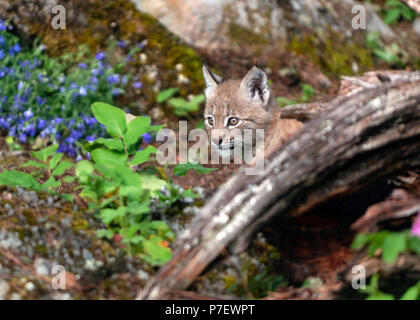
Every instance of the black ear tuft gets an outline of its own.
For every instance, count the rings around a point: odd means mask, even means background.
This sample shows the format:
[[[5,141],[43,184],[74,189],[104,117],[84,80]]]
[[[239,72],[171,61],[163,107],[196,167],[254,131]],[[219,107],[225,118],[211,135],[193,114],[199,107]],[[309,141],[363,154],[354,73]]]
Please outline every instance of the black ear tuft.
[[[204,79],[206,83],[206,87],[205,92],[207,98],[210,98],[214,93],[217,86],[221,81],[222,83],[222,78],[212,73],[206,64],[204,64],[202,70]]]
[[[241,89],[247,98],[253,102],[258,104],[265,105],[268,103],[270,96],[270,91],[268,86],[267,77],[265,73],[261,70],[254,66],[247,74],[243,79],[241,83]]]

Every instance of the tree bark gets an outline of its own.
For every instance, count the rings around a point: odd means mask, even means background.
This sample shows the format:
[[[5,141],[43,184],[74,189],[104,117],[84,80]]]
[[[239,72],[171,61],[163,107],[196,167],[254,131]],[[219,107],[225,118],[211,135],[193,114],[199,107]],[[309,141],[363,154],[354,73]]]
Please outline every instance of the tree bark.
[[[254,176],[247,176],[242,169],[207,202],[198,215],[175,243],[173,257],[139,293],[137,299],[163,299],[172,290],[181,290],[187,288],[192,282],[220,253],[224,248],[230,247],[235,253],[245,249],[251,236],[264,225],[276,216],[294,216],[303,213],[336,196],[353,192],[368,184],[405,169],[420,166],[420,73],[416,72],[402,79],[393,80],[388,78],[380,83],[334,99],[318,117],[306,123],[301,132],[270,157],[262,173]]]

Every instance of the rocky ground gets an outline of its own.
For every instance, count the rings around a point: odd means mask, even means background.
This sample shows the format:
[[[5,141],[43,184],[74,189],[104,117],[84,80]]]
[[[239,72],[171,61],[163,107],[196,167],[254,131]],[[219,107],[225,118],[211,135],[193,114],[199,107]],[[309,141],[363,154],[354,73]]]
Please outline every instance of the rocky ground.
[[[29,8],[27,3],[16,1],[10,11],[11,1],[0,1],[0,16],[14,22],[21,37],[27,40],[39,35],[51,55],[58,55],[85,42],[94,50],[104,47],[107,38],[126,39],[130,44],[145,43],[145,49],[137,58],[132,70],[144,84],[144,90],[130,92],[121,99],[120,104],[130,107],[134,114],[150,114],[156,123],[167,123],[170,128],[177,128],[178,117],[155,102],[156,92],[169,87],[179,87],[182,96],[200,93],[203,87],[200,71],[203,59],[224,77],[240,77],[256,62],[269,74],[275,95],[297,100],[301,94],[301,84],[306,83],[314,86],[316,95],[311,99],[321,101],[333,98],[339,87],[339,76],[375,69],[397,67],[375,59],[368,50],[360,33],[340,36],[347,29],[348,17],[333,16],[340,12],[335,6],[349,5],[353,1],[334,1],[333,10],[323,14],[327,3],[318,1],[319,8],[313,11],[301,1],[268,1],[273,8],[268,16],[258,8],[258,2],[251,1],[234,12],[227,10],[229,23],[217,16],[212,16],[224,30],[216,41],[209,31],[216,32],[211,19],[196,28],[178,25],[189,20],[179,18],[197,14],[192,1],[174,1],[175,9],[168,13],[159,11],[164,1],[142,1],[150,13],[161,14],[161,21],[171,30],[176,30],[181,39],[171,33],[150,15],[136,10],[133,4],[127,1],[85,1],[72,1],[67,32],[55,32],[39,21],[48,21],[48,11]],[[0,299],[132,299],[137,291],[157,269],[126,255],[117,242],[97,238],[95,233],[101,226],[100,220],[81,202],[70,204],[60,199],[16,188],[0,187]],[[222,297],[227,298],[261,298],[281,284],[269,297],[274,299],[361,298],[352,292],[335,293],[346,286],[340,275],[355,253],[349,248],[355,233],[348,227],[372,205],[385,199],[395,186],[384,181],[383,185],[372,186],[351,197],[338,200],[303,217],[279,221],[262,231],[248,251],[240,256],[232,256],[226,251],[212,270],[207,270],[193,285],[190,293],[175,293],[176,298]],[[406,69],[419,68],[418,42],[420,37],[418,20],[413,23],[404,22],[390,28],[378,18],[374,27],[406,50]],[[190,172],[184,178],[170,175],[174,182],[184,188],[202,188],[203,202],[237,170],[237,166],[223,166],[206,176]],[[0,143],[0,168],[12,168],[28,160],[28,152],[14,152],[9,150],[3,139]],[[195,205],[181,204],[168,222],[177,233],[199,209]],[[57,290],[52,287],[56,274],[52,273],[54,266],[63,266],[66,272],[66,290]],[[201,120],[199,113],[189,118],[192,127]],[[190,32],[209,29],[206,39]],[[288,22],[268,31],[266,25],[275,25],[284,20]],[[325,27],[334,17],[332,30]],[[43,9],[49,1],[38,1]],[[181,10],[179,16],[172,16],[176,10]],[[306,287],[301,288],[306,279],[310,279]],[[378,5],[384,1],[372,1]]]

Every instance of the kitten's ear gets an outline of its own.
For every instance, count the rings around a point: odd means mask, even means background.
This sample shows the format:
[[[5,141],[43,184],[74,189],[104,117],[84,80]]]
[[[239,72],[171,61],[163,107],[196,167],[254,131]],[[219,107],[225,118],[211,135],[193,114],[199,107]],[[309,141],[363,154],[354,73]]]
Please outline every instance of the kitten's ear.
[[[254,66],[245,76],[242,81],[240,87],[242,94],[244,94],[247,99],[262,106],[266,106],[270,98],[270,90],[267,82],[267,78],[266,73]]]
[[[214,74],[210,71],[206,65],[204,65],[202,70],[203,72],[203,76],[206,83],[205,96],[206,94],[207,99],[208,99],[214,95],[217,85],[222,81],[221,77]]]

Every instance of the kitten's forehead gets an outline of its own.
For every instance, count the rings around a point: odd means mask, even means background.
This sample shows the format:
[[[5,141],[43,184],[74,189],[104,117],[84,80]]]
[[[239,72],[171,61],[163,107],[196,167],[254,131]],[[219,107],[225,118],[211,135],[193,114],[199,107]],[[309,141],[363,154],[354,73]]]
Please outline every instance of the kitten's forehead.
[[[206,101],[206,114],[214,115],[213,114],[229,115],[239,111],[238,91],[240,86],[240,80],[229,80],[219,84],[217,88],[214,97]]]

